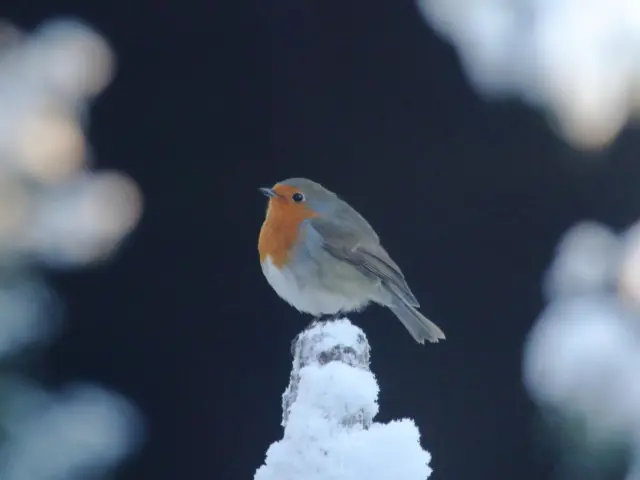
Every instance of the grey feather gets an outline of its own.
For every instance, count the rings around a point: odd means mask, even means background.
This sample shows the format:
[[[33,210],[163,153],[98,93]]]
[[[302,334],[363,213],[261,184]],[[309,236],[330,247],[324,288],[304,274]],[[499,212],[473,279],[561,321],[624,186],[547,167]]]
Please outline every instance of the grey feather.
[[[337,287],[342,295],[355,300],[355,304],[363,306],[371,300],[388,307],[398,318],[418,343],[435,342],[446,338],[443,331],[418,311],[419,303],[409,287],[400,268],[392,259],[380,243],[379,237],[368,222],[354,209],[332,192],[317,183],[305,178],[290,178],[279,183],[290,185],[305,193],[305,203],[319,216],[305,220],[302,232],[308,240],[296,254],[308,259],[305,265],[313,269],[313,275],[326,291],[333,293]],[[305,269],[304,276],[309,276],[309,271]]]
[[[428,319],[418,311],[414,307],[403,302],[401,298],[396,297],[392,303],[388,307],[402,323],[416,341],[417,342],[423,344],[425,340],[434,343],[445,339],[445,334],[437,325]]]
[[[390,257],[384,248],[379,244],[377,236],[373,237],[362,235],[362,231],[353,223],[344,223],[322,217],[316,217],[309,221],[311,227],[319,233],[323,240],[323,246],[325,250],[335,257],[348,262],[367,275],[376,277],[394,294],[400,296],[407,304],[418,307],[419,302],[411,291],[399,267]]]
[[[304,192],[307,198],[306,201],[310,209],[320,214],[325,218],[332,218],[337,225],[346,225],[352,233],[356,234],[360,238],[366,238],[369,243],[379,243],[379,237],[375,231],[362,215],[334,193],[316,182],[305,178],[291,178],[279,183],[289,185],[299,189]]]

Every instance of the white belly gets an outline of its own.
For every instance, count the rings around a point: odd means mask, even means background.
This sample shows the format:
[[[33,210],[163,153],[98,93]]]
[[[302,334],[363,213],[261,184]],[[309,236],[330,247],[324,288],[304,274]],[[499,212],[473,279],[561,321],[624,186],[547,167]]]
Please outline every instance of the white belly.
[[[340,312],[347,312],[363,308],[369,301],[361,298],[354,299],[334,292],[316,288],[312,288],[307,285],[301,285],[291,271],[286,268],[281,269],[275,268],[269,256],[262,264],[262,270],[268,282],[280,297],[299,311],[309,313],[315,316]]]

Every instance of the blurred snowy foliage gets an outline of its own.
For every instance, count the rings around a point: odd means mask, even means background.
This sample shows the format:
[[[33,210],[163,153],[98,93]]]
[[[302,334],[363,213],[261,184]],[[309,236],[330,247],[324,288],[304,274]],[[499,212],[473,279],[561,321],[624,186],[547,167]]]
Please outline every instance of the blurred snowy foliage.
[[[383,424],[372,421],[379,409],[377,402],[379,389],[376,379],[369,368],[369,345],[363,331],[353,325],[346,319],[316,324],[300,334],[296,340],[290,383],[283,396],[283,416],[284,438],[269,447],[265,463],[256,473],[254,480],[425,480],[431,475],[430,454],[421,448],[419,431],[412,420],[406,419]]]
[[[558,446],[563,478],[611,478],[613,468],[621,469],[628,460],[624,456],[629,453],[631,464],[640,464],[640,319],[640,224],[632,226],[620,235],[605,226],[594,222],[582,222],[569,230],[561,241],[545,280],[545,293],[549,303],[530,333],[525,345],[523,369],[525,385],[539,407],[550,434],[560,440]],[[632,468],[627,480],[638,479],[638,468]]]
[[[573,145],[585,149],[601,148],[612,142],[626,124],[640,117],[640,1],[631,0],[417,0],[421,12],[429,25],[456,48],[466,75],[477,92],[487,99],[511,97],[519,99],[546,112],[563,137]]]
[[[142,209],[142,196],[135,182],[122,173],[91,171],[89,146],[84,131],[91,101],[109,84],[114,70],[115,58],[106,40],[89,26],[73,19],[45,22],[29,35],[6,21],[0,21],[0,197],[0,477],[4,480],[42,480],[102,478],[127,455],[132,452],[141,439],[141,422],[136,409],[120,395],[94,385],[76,385],[62,388],[60,392],[47,391],[26,375],[24,360],[38,353],[38,347],[54,339],[63,318],[60,300],[41,275],[42,267],[77,268],[109,258],[138,222]]]

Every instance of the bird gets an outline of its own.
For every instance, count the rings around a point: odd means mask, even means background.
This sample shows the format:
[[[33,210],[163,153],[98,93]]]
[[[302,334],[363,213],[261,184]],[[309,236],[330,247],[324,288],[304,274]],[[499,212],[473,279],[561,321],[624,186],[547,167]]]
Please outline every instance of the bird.
[[[262,271],[272,289],[285,301],[300,312],[312,315],[315,322],[327,314],[333,319],[350,312],[359,312],[373,302],[390,309],[419,344],[424,344],[425,340],[434,343],[445,339],[444,331],[417,310],[419,303],[409,287],[401,270],[382,246],[378,235],[364,217],[336,194],[308,178],[287,178],[270,187],[260,187],[259,191],[268,198],[265,218],[259,233],[258,248]]]

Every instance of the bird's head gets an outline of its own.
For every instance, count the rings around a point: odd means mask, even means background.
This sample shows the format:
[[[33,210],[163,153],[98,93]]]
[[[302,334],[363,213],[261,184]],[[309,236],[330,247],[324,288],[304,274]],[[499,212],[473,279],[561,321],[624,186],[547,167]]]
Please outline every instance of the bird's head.
[[[277,183],[271,188],[262,188],[258,189],[266,196],[269,197],[269,202],[267,215],[280,215],[301,221],[308,218],[311,218],[329,213],[333,207],[336,197],[334,193],[329,191],[319,184],[310,180],[302,178],[291,178]]]

